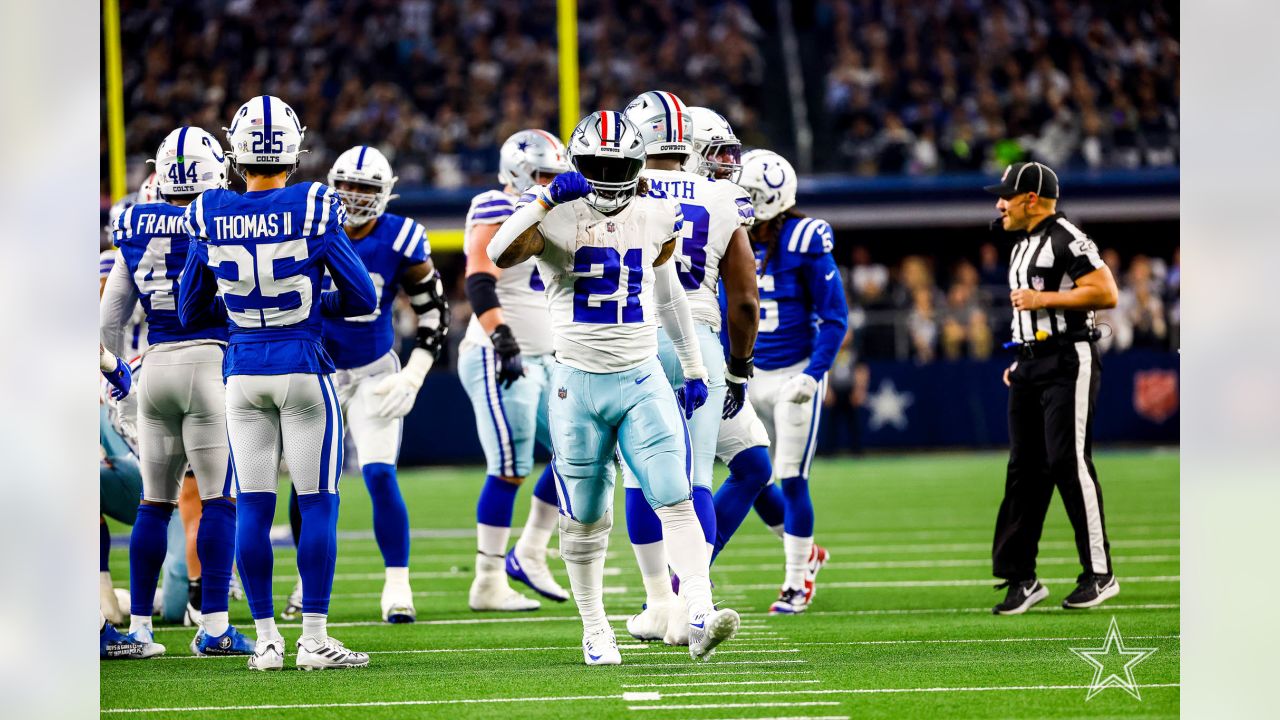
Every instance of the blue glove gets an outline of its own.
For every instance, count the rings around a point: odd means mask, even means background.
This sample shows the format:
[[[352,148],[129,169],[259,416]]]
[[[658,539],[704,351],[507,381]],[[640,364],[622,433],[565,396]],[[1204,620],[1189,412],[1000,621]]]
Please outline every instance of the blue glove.
[[[117,357],[117,365],[114,371],[103,371],[103,375],[112,386],[110,393],[113,399],[120,400],[126,397],[130,393],[132,382],[132,376],[128,365],[121,359]]]
[[[686,419],[691,419],[694,412],[706,402],[709,392],[707,385],[702,379],[686,379],[682,388],[676,391],[677,399],[684,412]]]
[[[591,184],[581,173],[574,171],[558,174],[547,187],[551,201],[557,205],[566,202],[585,197],[594,190]]]

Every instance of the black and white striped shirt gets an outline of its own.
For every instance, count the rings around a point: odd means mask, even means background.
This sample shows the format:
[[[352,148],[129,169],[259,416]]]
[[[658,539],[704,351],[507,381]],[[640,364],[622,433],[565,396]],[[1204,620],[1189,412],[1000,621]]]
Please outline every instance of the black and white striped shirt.
[[[1042,291],[1066,291],[1075,287],[1075,280],[1104,266],[1095,244],[1061,213],[1056,213],[1026,232],[1013,247],[1010,263],[1009,280],[1011,289],[1032,289]],[[1012,323],[1012,340],[1021,343],[1035,342],[1039,331],[1052,336],[1088,331],[1094,327],[1094,311],[1041,309],[1036,311],[1015,311]]]

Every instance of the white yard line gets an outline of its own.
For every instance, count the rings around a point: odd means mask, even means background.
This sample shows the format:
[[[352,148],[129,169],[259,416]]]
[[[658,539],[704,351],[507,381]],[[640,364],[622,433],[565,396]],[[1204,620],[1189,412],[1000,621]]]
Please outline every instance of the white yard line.
[[[871,688],[792,690],[778,691],[754,690],[698,691],[691,692],[661,693],[659,699],[701,697],[715,697],[727,695],[742,696],[814,696],[825,695],[890,694],[976,692],[1021,691],[1072,690],[1088,690],[1092,686],[1084,685],[1033,685],[1029,686],[980,686],[958,687],[906,688]],[[1180,687],[1180,683],[1153,683],[1137,685],[1140,689]],[[656,705],[645,707],[655,709],[665,707]],[[664,706],[669,709],[677,706]]]
[[[714,662],[714,666],[718,667],[726,665],[769,665],[792,664],[807,664],[809,661],[802,659],[772,659],[768,660],[739,660],[718,662]],[[624,668],[668,668],[679,667],[679,664],[672,662],[666,663],[628,663],[623,665]]]
[[[840,702],[826,701],[811,701],[809,702],[775,702],[741,703],[693,704],[636,706],[628,706],[627,709],[633,711],[662,710],[722,709],[740,708],[791,707],[839,706]]]
[[[844,546],[823,544],[838,562],[841,557],[849,555],[871,555],[882,556],[896,553],[905,554],[932,554],[952,552],[957,553],[971,552],[978,553],[990,553],[991,546],[989,541],[985,543],[906,543],[855,545]],[[1180,540],[1176,538],[1155,538],[1151,539],[1112,540],[1112,550],[1127,550],[1137,548],[1180,548]],[[777,557],[781,563],[783,551],[780,543],[775,540],[773,547],[737,547],[731,544],[724,551],[725,558],[748,557]],[[1042,541],[1039,546],[1041,550],[1075,550],[1073,541]],[[713,573],[720,566],[716,565],[711,567]]]
[[[916,580],[824,582],[821,586],[825,589],[858,589],[881,588],[931,587],[958,587],[992,585],[992,579],[974,579],[968,580],[960,579],[958,580]],[[1121,578],[1123,583],[1180,583],[1180,575],[1164,575],[1162,576],[1126,576]],[[757,590],[777,588],[777,584],[755,584],[745,585],[735,584],[736,589]],[[1044,584],[1062,584],[1074,586],[1075,578],[1041,578]]]
[[[815,679],[803,679],[785,678],[787,679],[769,680],[734,681],[700,682],[680,683],[624,684],[620,687],[627,688],[679,688],[705,686],[737,686],[791,684],[816,684],[822,681]]]
[[[755,669],[718,671],[695,666],[684,671],[675,673],[644,673],[630,674],[626,678],[664,678],[687,677],[722,676],[748,675],[752,676],[777,675],[812,675],[815,671],[807,670],[767,670]],[[622,665],[624,670],[635,665]],[[725,663],[714,663],[718,666]]]
[[[875,561],[834,562],[824,567],[824,576],[832,571],[883,569],[920,569],[978,567],[988,567],[992,564],[990,558],[966,558],[964,559],[935,560]],[[1180,561],[1180,555],[1147,555],[1145,556],[1114,556],[1114,561],[1125,565],[1176,562]],[[712,568],[713,572],[733,573],[777,570],[780,563],[757,563],[751,564],[717,565]],[[1036,562],[1040,565],[1076,565],[1080,560],[1076,557],[1057,557],[1055,558],[1038,558]]]

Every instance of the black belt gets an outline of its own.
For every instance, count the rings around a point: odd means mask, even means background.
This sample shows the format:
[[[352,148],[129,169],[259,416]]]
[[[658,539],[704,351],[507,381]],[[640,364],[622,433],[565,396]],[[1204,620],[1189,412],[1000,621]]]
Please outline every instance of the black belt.
[[[1051,337],[1045,340],[1020,344],[1011,349],[1022,359],[1032,359],[1045,357],[1060,352],[1065,348],[1073,345],[1078,342],[1096,342],[1100,333],[1096,330],[1078,332],[1065,335]]]

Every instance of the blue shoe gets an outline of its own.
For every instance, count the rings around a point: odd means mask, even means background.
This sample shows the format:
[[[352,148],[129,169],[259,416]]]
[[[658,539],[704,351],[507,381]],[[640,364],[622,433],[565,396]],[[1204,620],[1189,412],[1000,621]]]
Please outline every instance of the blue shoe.
[[[112,624],[108,622],[103,625],[100,634],[100,660],[137,659],[151,657],[146,654],[147,645],[132,639],[116,630]]]
[[[248,655],[254,654],[254,643],[241,633],[233,626],[229,626],[227,631],[219,636],[210,636],[201,628],[191,642],[190,647],[193,654],[199,656],[215,656]]]
[[[558,602],[568,601],[569,593],[555,581],[544,556],[540,558],[517,555],[517,548],[513,548],[505,556],[505,567],[507,575],[511,578],[525,584],[535,592],[551,600]]]
[[[154,636],[152,631],[149,627],[145,627],[123,636],[127,642],[139,645],[142,648],[137,655],[130,655],[130,657],[137,657],[143,659],[163,655],[166,650],[165,646],[154,641]],[[112,632],[118,635],[119,633],[112,628]],[[104,635],[107,629],[104,626]]]

